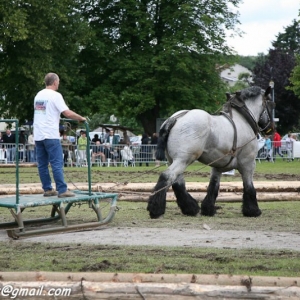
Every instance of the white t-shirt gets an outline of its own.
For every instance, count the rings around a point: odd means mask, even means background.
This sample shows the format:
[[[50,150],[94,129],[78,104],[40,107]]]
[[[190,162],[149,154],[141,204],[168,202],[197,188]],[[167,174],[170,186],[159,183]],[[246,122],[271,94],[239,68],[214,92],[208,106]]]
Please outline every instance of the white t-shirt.
[[[60,93],[51,89],[43,89],[35,95],[34,104],[34,120],[33,124],[34,132],[34,141],[40,141],[46,139],[60,139],[59,128],[60,114],[64,111],[69,109]]]

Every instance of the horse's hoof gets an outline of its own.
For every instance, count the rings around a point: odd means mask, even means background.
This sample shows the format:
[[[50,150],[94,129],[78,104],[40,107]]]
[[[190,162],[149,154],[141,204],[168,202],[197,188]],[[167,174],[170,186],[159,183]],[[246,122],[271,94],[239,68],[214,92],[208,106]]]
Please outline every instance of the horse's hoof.
[[[150,218],[153,219],[161,219],[165,216],[163,214],[161,215],[155,215],[151,213],[150,214]]]
[[[201,215],[206,216],[214,216],[216,212],[216,207],[214,206],[207,206],[201,205]]]
[[[262,213],[260,209],[256,209],[254,210],[243,210],[243,215],[246,217],[259,217]]]

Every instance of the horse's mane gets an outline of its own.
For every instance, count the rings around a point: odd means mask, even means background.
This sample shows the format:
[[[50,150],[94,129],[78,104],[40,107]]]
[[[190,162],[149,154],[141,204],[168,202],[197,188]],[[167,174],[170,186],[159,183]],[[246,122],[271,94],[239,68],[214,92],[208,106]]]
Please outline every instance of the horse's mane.
[[[262,94],[262,89],[260,87],[256,86],[251,86],[251,87],[241,90],[240,94],[240,98],[245,101],[247,99],[256,97]]]

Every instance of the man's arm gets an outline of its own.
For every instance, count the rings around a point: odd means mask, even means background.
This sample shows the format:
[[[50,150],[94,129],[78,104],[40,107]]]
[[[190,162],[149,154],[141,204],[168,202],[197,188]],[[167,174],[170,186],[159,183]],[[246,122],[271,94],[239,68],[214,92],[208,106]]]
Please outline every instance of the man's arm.
[[[66,110],[61,113],[67,118],[83,122],[86,121],[86,118],[83,117],[71,110]]]

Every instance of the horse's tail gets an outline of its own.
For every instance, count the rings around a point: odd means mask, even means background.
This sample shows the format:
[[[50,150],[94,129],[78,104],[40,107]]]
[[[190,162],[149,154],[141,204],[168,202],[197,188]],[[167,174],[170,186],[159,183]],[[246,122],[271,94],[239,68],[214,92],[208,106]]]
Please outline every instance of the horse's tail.
[[[169,134],[172,128],[175,124],[177,120],[178,119],[174,118],[171,117],[164,122],[160,129],[159,134],[157,146],[157,149],[155,155],[156,159],[161,161],[165,159],[165,151],[167,144]]]

